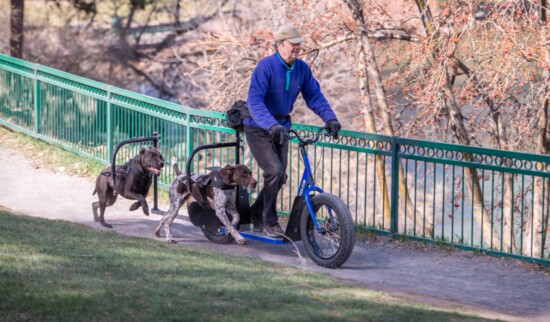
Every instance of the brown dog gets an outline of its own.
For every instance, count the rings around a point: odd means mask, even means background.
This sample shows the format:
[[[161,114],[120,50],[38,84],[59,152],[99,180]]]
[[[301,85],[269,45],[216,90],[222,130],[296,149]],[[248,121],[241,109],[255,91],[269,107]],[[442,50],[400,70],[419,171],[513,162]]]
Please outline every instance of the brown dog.
[[[92,208],[95,221],[108,228],[112,228],[112,225],[106,223],[104,219],[105,208],[114,204],[119,194],[123,197],[128,199],[137,201],[131,205],[130,211],[133,211],[141,207],[145,215],[149,216],[149,208],[146,199],[148,192],[153,180],[153,175],[159,175],[164,163],[162,154],[155,148],[151,146],[147,149],[141,148],[138,155],[126,163],[115,167],[116,179],[114,184],[111,175],[111,167],[105,168],[96,180],[96,186],[93,195],[97,192],[99,201],[93,202]],[[100,211],[98,216],[97,211],[98,207]]]
[[[169,193],[170,205],[168,210],[159,223],[155,230],[155,235],[160,238],[160,230],[164,224],[166,239],[169,242],[175,242],[171,235],[171,225],[177,215],[179,210],[183,204],[191,198],[200,203],[205,204],[209,204],[211,208],[215,210],[216,215],[226,228],[226,233],[231,234],[238,244],[243,244],[246,240],[234,227],[239,223],[240,218],[235,205],[237,193],[237,186],[241,186],[244,188],[255,188],[257,181],[253,178],[252,173],[249,168],[244,165],[239,164],[235,165],[227,165],[223,168],[213,171],[206,175],[208,177],[201,180],[207,179],[210,184],[203,187],[204,191],[201,191],[201,187],[196,182],[192,182],[192,191],[188,190],[188,177],[180,172],[174,159],[173,158],[172,163],[175,172],[177,176],[169,187]],[[229,220],[226,211],[231,215],[232,221]],[[203,200],[205,196],[207,200]]]

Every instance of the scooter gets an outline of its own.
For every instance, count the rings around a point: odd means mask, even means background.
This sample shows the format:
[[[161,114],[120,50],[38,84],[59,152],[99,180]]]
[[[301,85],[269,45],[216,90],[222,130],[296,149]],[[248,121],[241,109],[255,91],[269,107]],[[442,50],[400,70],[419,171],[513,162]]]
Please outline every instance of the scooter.
[[[246,189],[238,187],[236,204],[241,220],[237,228],[242,236],[248,239],[275,244],[283,244],[302,240],[309,256],[316,264],[323,267],[334,268],[341,266],[351,255],[355,241],[355,232],[352,217],[348,207],[341,199],[334,195],[323,191],[321,187],[317,186],[313,177],[307,153],[307,146],[318,142],[326,128],[320,128],[318,132],[312,135],[306,132],[302,133],[291,129],[289,139],[297,141],[304,169],[296,197],[295,197],[284,236],[280,238],[272,238],[260,233],[256,233],[252,230],[249,202],[249,195]],[[200,228],[207,239],[218,244],[227,244],[233,242],[233,237],[225,233],[225,228],[212,209],[204,207],[198,202],[190,202],[188,206],[188,213],[191,223]],[[199,146],[193,150],[186,162],[186,176],[191,179],[191,165],[196,154],[202,150],[235,147],[236,151],[236,162],[240,164],[241,133],[237,132],[235,142],[226,142],[203,145]]]

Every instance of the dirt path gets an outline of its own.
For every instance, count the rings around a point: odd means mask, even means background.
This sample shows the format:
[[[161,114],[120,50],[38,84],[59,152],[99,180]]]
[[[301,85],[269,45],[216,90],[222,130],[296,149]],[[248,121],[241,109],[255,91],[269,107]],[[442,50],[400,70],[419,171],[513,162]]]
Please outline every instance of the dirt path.
[[[199,229],[191,225],[183,216],[179,216],[173,227],[173,235],[181,245],[204,248],[235,255],[253,257],[282,264],[296,266],[308,270],[325,273],[371,289],[387,291],[409,298],[463,311],[474,312],[485,317],[513,321],[550,321],[550,270],[541,270],[534,266],[513,260],[490,257],[467,252],[427,246],[409,245],[383,238],[368,243],[358,242],[350,259],[342,268],[334,270],[319,268],[307,258],[299,258],[292,245],[277,246],[249,240],[244,246],[232,245],[216,245],[207,241]],[[53,170],[39,167],[23,154],[0,142],[0,162],[3,166],[0,176],[0,205],[25,215],[76,222],[101,230],[106,230],[93,221],[91,204],[95,199],[92,195],[93,183],[91,179],[66,175],[62,169]],[[144,216],[140,211],[128,212],[130,201],[120,199],[117,203],[106,211],[106,220],[113,225],[114,230],[122,234],[155,239],[152,232],[161,215]],[[307,257],[299,242],[299,251]],[[167,206],[161,205],[161,210],[166,210]]]

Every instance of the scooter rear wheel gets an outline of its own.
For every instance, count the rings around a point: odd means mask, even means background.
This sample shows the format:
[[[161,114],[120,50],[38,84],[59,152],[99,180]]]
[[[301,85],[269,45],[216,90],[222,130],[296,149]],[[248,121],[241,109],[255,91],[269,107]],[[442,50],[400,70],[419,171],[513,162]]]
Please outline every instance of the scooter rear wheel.
[[[231,243],[234,239],[231,235],[227,235],[224,230],[221,226],[214,230],[211,230],[207,228],[201,228],[202,231],[206,238],[212,242],[218,244],[227,244]]]

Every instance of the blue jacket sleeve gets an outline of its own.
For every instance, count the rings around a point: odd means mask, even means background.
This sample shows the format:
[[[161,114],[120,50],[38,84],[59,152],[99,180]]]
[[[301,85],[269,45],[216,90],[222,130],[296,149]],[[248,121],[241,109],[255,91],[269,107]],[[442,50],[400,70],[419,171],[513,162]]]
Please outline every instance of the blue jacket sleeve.
[[[312,74],[311,70],[307,64],[304,64],[304,81],[302,89],[302,95],[308,107],[316,114],[325,122],[326,122],[332,119],[338,119],[321,91],[319,84]]]
[[[265,98],[269,85],[269,69],[260,61],[252,73],[250,85],[248,93],[247,101],[250,112],[255,123],[265,130],[269,130],[270,127],[278,123],[269,111],[265,103]]]

